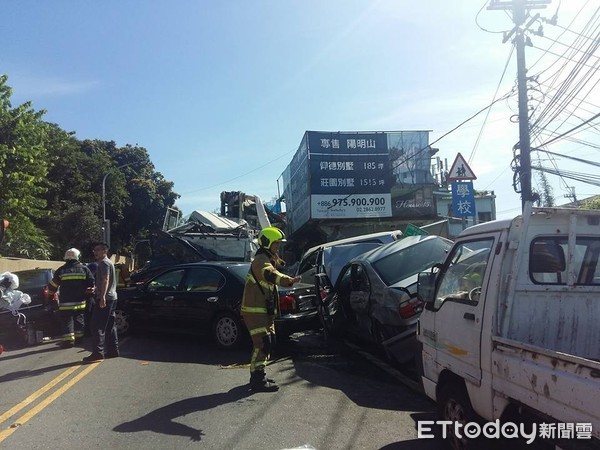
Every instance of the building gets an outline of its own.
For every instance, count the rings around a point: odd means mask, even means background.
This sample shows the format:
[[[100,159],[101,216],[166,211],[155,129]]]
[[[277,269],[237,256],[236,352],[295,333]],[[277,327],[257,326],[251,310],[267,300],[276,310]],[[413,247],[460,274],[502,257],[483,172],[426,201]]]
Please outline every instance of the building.
[[[429,131],[326,132],[316,131],[306,131],[297,151],[282,175],[283,185],[283,194],[286,204],[288,234],[302,247],[331,240],[391,229],[404,229],[407,224],[421,225],[437,220],[433,192],[438,188],[431,173],[431,157],[437,150],[429,147]]]

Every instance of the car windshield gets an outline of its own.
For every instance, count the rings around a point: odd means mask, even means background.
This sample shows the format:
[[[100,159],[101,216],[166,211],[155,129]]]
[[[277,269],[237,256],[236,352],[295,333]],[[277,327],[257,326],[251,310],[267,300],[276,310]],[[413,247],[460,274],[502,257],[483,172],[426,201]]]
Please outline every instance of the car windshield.
[[[36,270],[34,271],[28,271],[18,272],[14,273],[19,277],[19,289],[23,289],[28,287],[37,286],[43,285],[48,283],[47,271]]]
[[[427,269],[437,263],[443,261],[446,256],[447,251],[451,248],[451,242],[445,239],[439,238],[421,241],[409,247],[404,248],[381,259],[373,263],[374,268],[385,284],[389,286],[408,278],[418,273]]]

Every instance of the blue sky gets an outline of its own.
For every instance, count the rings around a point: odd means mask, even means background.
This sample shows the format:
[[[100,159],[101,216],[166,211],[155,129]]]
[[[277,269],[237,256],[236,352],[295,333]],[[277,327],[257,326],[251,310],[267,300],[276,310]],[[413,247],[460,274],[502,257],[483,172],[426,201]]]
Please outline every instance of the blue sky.
[[[510,42],[503,45],[501,32],[512,29],[511,18],[503,11],[488,11],[483,0],[446,1],[442,0],[275,0],[187,1],[52,1],[22,0],[2,3],[0,73],[6,74],[13,89],[13,105],[32,100],[34,108],[48,110],[45,119],[83,139],[114,140],[118,145],[135,144],[146,147],[158,171],[175,183],[175,191],[182,195],[177,204],[186,214],[195,209],[212,211],[219,207],[221,190],[240,190],[270,200],[279,194],[277,181],[299,145],[305,131],[368,131],[431,130],[431,143],[475,113],[515,85],[516,65]],[[512,191],[511,148],[518,140],[518,127],[509,119],[517,113],[517,96],[497,104],[486,118],[485,112],[434,145],[450,165],[460,151],[478,177],[474,188],[496,191],[498,217],[507,217],[520,212],[520,197]],[[578,36],[559,27],[544,24],[545,37],[532,37],[534,46],[527,49],[526,57],[531,74],[567,62],[559,57]],[[577,92],[578,118],[563,110],[549,128],[557,134],[598,113],[599,94],[590,87],[600,78],[591,74],[586,78],[588,91]],[[559,26],[580,31],[599,9],[595,0],[563,0],[558,11]],[[578,198],[600,193],[600,188],[548,174],[558,204],[565,203],[566,186],[575,186]],[[577,142],[561,142],[548,149],[598,162],[598,150]],[[558,89],[558,80],[539,89],[532,98],[536,108],[544,108]],[[557,158],[557,167],[594,174],[592,167]],[[579,133],[576,138],[599,143],[594,128]],[[556,0],[540,14],[550,18],[560,2]],[[587,65],[598,64],[598,54]]]

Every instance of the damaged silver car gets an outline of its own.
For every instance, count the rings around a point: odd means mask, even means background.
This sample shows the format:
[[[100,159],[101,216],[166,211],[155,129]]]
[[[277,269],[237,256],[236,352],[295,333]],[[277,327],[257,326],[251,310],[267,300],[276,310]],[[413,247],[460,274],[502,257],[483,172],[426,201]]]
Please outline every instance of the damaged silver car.
[[[408,362],[414,357],[416,346],[416,325],[423,305],[416,295],[416,286],[418,273],[427,270],[436,264],[442,262],[453,242],[440,236],[407,236],[399,241],[384,245],[354,258],[342,268],[333,287],[323,299],[319,309],[319,315],[327,335],[351,334],[379,346],[387,357],[400,363]]]

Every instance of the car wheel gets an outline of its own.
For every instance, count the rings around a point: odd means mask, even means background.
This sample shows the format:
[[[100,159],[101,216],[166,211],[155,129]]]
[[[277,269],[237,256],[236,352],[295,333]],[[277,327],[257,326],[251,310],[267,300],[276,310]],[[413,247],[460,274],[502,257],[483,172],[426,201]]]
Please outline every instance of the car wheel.
[[[459,429],[463,430],[466,423],[478,421],[477,415],[472,408],[465,387],[457,383],[451,382],[442,387],[438,395],[438,413],[441,420],[451,421],[452,426],[448,427],[448,434],[445,442],[448,447],[453,450],[467,450],[475,448],[480,448],[481,443],[465,437],[463,432],[459,438],[455,433],[454,423],[459,422],[464,426]]]
[[[118,336],[124,336],[130,333],[131,329],[131,325],[128,313],[121,309],[115,309],[115,317],[114,321]]]
[[[217,316],[213,324],[213,338],[218,347],[225,349],[231,349],[238,348],[240,345],[244,335],[244,328],[240,320],[231,313],[225,313]]]

